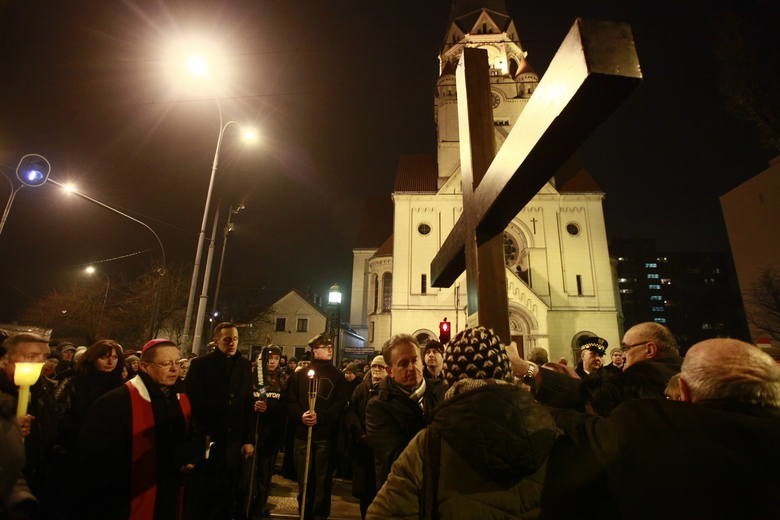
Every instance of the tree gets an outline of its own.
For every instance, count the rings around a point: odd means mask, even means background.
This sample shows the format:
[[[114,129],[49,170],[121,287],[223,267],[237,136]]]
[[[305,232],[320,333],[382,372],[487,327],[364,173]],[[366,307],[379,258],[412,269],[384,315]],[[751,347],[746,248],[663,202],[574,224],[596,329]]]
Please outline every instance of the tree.
[[[777,25],[777,0],[749,0],[742,2],[733,2],[730,8],[723,9],[716,15],[715,53],[720,65],[720,86],[729,108],[738,116],[755,124],[765,144],[774,151],[780,150],[780,98],[777,94],[777,87],[780,83],[780,70],[778,66]]]
[[[753,285],[745,300],[748,305],[748,319],[753,326],[775,339],[780,341],[780,271],[769,269],[765,269]]]

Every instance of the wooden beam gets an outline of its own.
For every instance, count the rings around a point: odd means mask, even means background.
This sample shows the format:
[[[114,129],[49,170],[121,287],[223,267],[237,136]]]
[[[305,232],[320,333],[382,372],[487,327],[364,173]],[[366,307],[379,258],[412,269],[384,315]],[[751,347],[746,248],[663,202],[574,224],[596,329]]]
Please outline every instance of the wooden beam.
[[[579,147],[589,133],[605,120],[638,85],[642,76],[630,26],[624,23],[577,19],[560,47],[541,81],[475,192],[473,202],[478,224],[475,240],[480,244],[503,232],[508,224]],[[449,287],[463,271],[465,250],[466,227],[460,218],[431,264],[432,287]]]

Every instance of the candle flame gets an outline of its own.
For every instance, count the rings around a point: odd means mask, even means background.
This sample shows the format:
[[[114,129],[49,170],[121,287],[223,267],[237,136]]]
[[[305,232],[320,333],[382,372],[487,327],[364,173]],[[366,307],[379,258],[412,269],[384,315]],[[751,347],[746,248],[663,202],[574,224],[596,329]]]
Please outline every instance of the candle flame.
[[[307,373],[307,377],[311,378],[310,379],[314,377],[315,373],[316,372],[312,369],[310,369]]]

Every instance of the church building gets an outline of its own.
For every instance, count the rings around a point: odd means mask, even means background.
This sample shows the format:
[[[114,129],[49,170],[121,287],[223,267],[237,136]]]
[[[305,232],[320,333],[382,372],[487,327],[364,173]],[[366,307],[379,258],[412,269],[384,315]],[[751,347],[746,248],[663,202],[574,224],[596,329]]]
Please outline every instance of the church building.
[[[378,351],[392,334],[409,333],[420,338],[438,336],[439,323],[446,317],[452,328],[452,337],[467,326],[465,273],[449,288],[430,287],[430,264],[463,210],[460,173],[457,101],[455,71],[464,47],[479,47],[488,51],[496,150],[501,146],[539,83],[503,1],[455,1],[439,57],[439,72],[434,99],[437,139],[437,154],[400,157],[392,197],[394,205],[393,234],[374,248],[354,248],[350,326],[367,338],[370,347]],[[569,163],[556,174],[511,222],[503,234],[511,334],[525,356],[534,346],[547,349],[553,362],[563,357],[575,362],[579,355],[574,348],[578,336],[595,334],[608,340],[610,346],[619,346],[618,301],[615,278],[609,255],[602,203],[604,194],[588,172]]]

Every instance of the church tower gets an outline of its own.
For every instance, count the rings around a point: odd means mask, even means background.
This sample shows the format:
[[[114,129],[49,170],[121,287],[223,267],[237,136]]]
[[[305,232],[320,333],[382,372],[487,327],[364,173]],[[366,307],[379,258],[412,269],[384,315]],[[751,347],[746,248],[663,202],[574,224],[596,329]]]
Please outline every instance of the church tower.
[[[455,70],[465,47],[477,47],[487,50],[490,70],[491,98],[493,108],[497,150],[503,142],[539,82],[539,78],[526,59],[527,53],[522,47],[513,21],[507,13],[504,0],[491,2],[479,1],[456,1],[452,7],[449,26],[439,56],[439,73],[434,98],[437,135],[438,171],[438,186],[442,186],[459,168],[459,146]]]
[[[491,94],[496,148],[501,147],[539,83],[503,0],[455,0],[439,56],[439,72],[434,97],[437,139],[437,154],[400,157],[392,197],[394,206],[393,233],[383,244],[353,251],[351,327],[366,335],[369,347],[377,351],[392,334],[411,333],[421,340],[438,335],[438,323],[445,317],[452,325],[452,337],[467,326],[465,273],[449,288],[430,287],[430,264],[462,212],[462,198],[455,70],[465,47],[478,47],[488,51]],[[526,356],[534,346],[548,349],[552,361],[565,357],[575,364],[580,353],[573,348],[581,335],[597,335],[607,339],[611,345],[619,344],[616,283],[608,252],[602,203],[605,195],[588,172],[569,161],[504,229],[504,245],[511,337]]]

